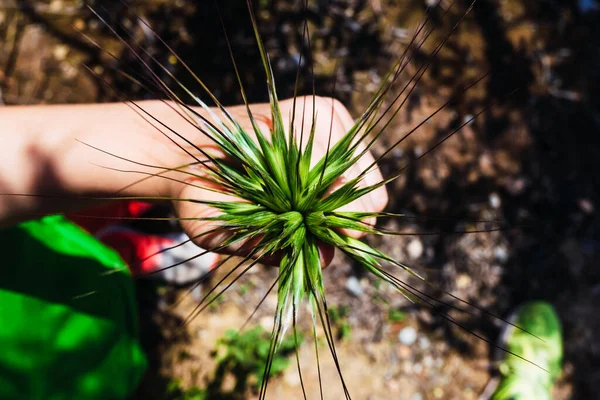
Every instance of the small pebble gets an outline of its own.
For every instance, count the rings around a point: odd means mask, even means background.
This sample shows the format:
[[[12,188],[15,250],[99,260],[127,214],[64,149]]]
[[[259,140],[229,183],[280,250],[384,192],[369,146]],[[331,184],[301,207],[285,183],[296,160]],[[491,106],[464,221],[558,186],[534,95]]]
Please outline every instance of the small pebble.
[[[412,360],[406,360],[402,363],[401,368],[402,372],[406,375],[410,375],[414,373],[413,372],[414,364]]]
[[[472,280],[469,275],[462,273],[457,276],[456,283],[456,285],[457,289],[462,290],[467,289],[472,284]]]
[[[196,336],[199,340],[204,341],[209,337],[209,333],[206,330],[198,328],[196,331]]]
[[[412,355],[412,350],[410,346],[406,345],[401,345],[397,347],[396,352],[396,356],[400,359],[404,360],[405,359],[409,359]]]
[[[433,393],[434,397],[439,399],[443,397],[444,393],[443,389],[440,387],[436,387],[435,389],[434,387]]]
[[[289,372],[285,374],[284,379],[287,384],[293,387],[296,387],[300,385],[300,378],[298,373],[294,370],[295,371],[289,371]]]
[[[346,284],[346,288],[348,292],[352,295],[357,297],[361,297],[362,296],[364,292],[363,288],[360,283],[360,281],[354,276],[352,276],[347,279]]]
[[[414,374],[421,374],[421,373],[423,370],[423,365],[420,363],[415,363],[412,369]]]
[[[85,29],[86,25],[84,20],[80,18],[77,18],[73,24],[76,29],[80,31],[82,31]]]
[[[491,193],[489,196],[489,203],[491,207],[496,209],[500,207],[501,205],[501,201],[500,196],[496,193]]]
[[[429,339],[427,337],[423,336],[421,337],[420,337],[418,342],[419,344],[420,349],[425,350],[429,349],[431,343]]]
[[[386,386],[388,390],[392,392],[396,392],[400,391],[401,387],[398,381],[390,380],[386,382]]]
[[[300,53],[295,53],[291,55],[291,59],[293,60],[295,66],[299,67],[303,67],[305,64],[305,60],[300,55]]]
[[[53,54],[54,58],[60,61],[65,59],[69,51],[69,48],[65,45],[56,45],[53,50]]]
[[[488,154],[483,154],[479,159],[479,170],[480,168],[482,174],[486,176],[492,176],[494,173],[494,169],[492,157]]]
[[[158,310],[162,311],[166,311],[169,309],[169,305],[165,297],[164,296],[160,296],[157,302],[157,306]]]
[[[405,39],[409,37],[409,32],[407,29],[394,27],[391,32],[392,32],[392,36],[397,39]]]
[[[197,285],[191,292],[191,295],[194,300],[198,302],[199,302],[202,300],[203,294],[202,287],[201,285]]]
[[[432,367],[434,363],[434,359],[430,356],[428,355],[423,358],[423,365],[427,368],[428,368]]]
[[[49,6],[49,10],[53,13],[57,13],[61,11],[64,7],[62,0],[54,0],[50,2]]]
[[[401,343],[407,345],[411,346],[410,345],[414,344],[417,338],[417,333],[415,329],[411,327],[406,327],[401,330],[398,334],[398,338]]]
[[[508,252],[506,248],[504,247],[497,247],[494,251],[494,255],[497,261],[502,262],[502,263],[507,261],[508,259]]]
[[[260,318],[259,323],[265,330],[269,331],[273,329],[274,322],[273,317],[269,316],[265,316],[265,317]]]
[[[582,211],[587,214],[590,214],[594,212],[594,205],[592,201],[588,199],[584,198],[578,201],[579,206]]]
[[[418,239],[415,239],[411,240],[407,247],[408,256],[412,259],[415,260],[421,257],[421,256],[423,252],[423,246],[422,242]]]
[[[361,28],[361,25],[355,21],[349,20],[346,21],[345,27],[347,28],[354,33],[360,32]]]
[[[90,30],[95,31],[99,30],[101,26],[101,24],[98,20],[92,19],[93,20],[89,21],[88,26],[90,29]]]
[[[417,392],[412,395],[411,400],[423,400],[423,396],[422,394]]]
[[[93,72],[97,75],[99,75],[103,74],[104,70],[104,68],[102,66],[98,65],[93,68]]]
[[[513,195],[518,195],[522,193],[528,184],[526,179],[521,177],[522,178],[513,179],[509,179],[506,185],[506,189]]]

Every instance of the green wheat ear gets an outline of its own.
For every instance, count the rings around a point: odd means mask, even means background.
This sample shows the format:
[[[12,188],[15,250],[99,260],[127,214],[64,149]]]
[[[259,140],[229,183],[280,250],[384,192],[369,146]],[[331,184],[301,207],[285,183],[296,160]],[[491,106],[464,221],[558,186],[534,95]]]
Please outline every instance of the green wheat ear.
[[[258,30],[251,7],[248,3],[253,26],[265,71],[270,102],[271,120],[270,138],[265,137],[248,108],[248,113],[256,140],[222,107],[225,122],[196,96],[192,96],[211,116],[212,121],[197,117],[197,124],[212,136],[226,157],[213,159],[213,167],[208,172],[210,179],[228,189],[239,201],[219,201],[211,203],[221,214],[208,219],[216,222],[230,233],[228,244],[251,238],[261,238],[253,254],[259,258],[277,253],[281,258],[279,268],[276,309],[269,356],[260,393],[261,399],[265,396],[271,361],[287,330],[293,325],[295,338],[298,313],[304,303],[308,304],[315,326],[320,319],[333,356],[337,363],[331,330],[329,326],[318,243],[325,243],[335,247],[351,257],[368,271],[394,285],[408,297],[413,297],[400,287],[382,270],[379,260],[390,258],[367,244],[346,235],[342,229],[356,230],[369,233],[378,233],[377,229],[364,224],[361,220],[378,213],[358,212],[335,212],[340,208],[368,194],[385,183],[368,186],[359,186],[367,171],[330,193],[331,186],[365,153],[356,146],[362,127],[366,127],[381,99],[376,97],[369,109],[342,138],[329,149],[326,155],[312,164],[316,117],[314,113],[306,143],[302,143],[303,133],[294,131],[293,122],[286,128],[279,105],[272,69]],[[247,106],[245,95],[242,87],[242,95]],[[349,397],[344,383],[344,392]]]
[[[378,258],[389,258],[367,245],[345,234],[340,228],[371,232],[378,232],[362,222],[371,213],[339,212],[334,211],[374,190],[382,184],[359,187],[362,176],[347,182],[331,194],[330,187],[361,157],[355,144],[359,129],[366,121],[361,119],[311,168],[315,130],[315,116],[305,146],[297,139],[304,136],[294,131],[293,125],[286,131],[278,101],[273,74],[251,10],[249,10],[266,73],[270,102],[272,127],[270,140],[266,138],[248,110],[256,141],[229,114],[226,122],[211,112],[212,122],[197,120],[200,125],[212,134],[227,157],[214,160],[214,170],[209,171],[212,180],[228,188],[241,202],[234,201],[214,202],[212,206],[220,210],[220,215],[211,218],[231,233],[230,243],[257,236],[261,238],[257,249],[261,256],[280,254],[276,311],[269,355],[269,362],[290,326],[294,328],[302,303],[308,304],[315,324],[318,317],[324,327],[328,327],[325,296],[318,243],[326,243],[334,246],[350,256],[378,277],[389,280],[381,271]],[[266,367],[260,397],[265,396],[270,363]],[[335,357],[331,332],[325,328],[327,340]],[[199,105],[210,111],[206,104],[197,99]]]

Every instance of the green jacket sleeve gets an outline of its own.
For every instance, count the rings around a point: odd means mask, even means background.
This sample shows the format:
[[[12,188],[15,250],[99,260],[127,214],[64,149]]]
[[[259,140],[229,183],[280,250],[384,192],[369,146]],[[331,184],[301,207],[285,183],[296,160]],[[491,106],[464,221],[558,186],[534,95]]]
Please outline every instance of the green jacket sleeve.
[[[139,344],[134,288],[126,265],[116,252],[108,248],[77,226],[61,216],[50,216],[0,231],[0,246],[3,250],[0,262],[0,399],[125,399],[134,391],[146,367],[146,359]]]

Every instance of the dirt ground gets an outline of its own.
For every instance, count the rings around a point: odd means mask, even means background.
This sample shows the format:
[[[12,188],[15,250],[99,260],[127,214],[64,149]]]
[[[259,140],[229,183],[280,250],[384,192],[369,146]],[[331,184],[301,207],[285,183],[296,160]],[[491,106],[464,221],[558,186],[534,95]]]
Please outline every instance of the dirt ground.
[[[555,399],[591,399],[600,388],[600,344],[595,335],[600,326],[597,310],[600,300],[598,191],[600,104],[595,94],[600,87],[599,11],[582,12],[576,1],[534,2],[515,0],[479,0],[438,54],[430,54],[468,7],[460,0],[445,14],[437,10],[428,14],[434,30],[431,38],[414,56],[390,95],[400,92],[423,63],[431,65],[373,151],[378,156],[451,98],[451,102],[379,163],[385,177],[411,164],[388,188],[390,200],[387,210],[416,218],[382,220],[383,227],[405,231],[403,236],[366,239],[397,260],[407,263],[441,289],[423,288],[430,295],[458,306],[443,290],[504,317],[525,300],[549,300],[557,309],[565,331],[565,366],[555,391]],[[478,312],[468,315],[441,303],[432,308],[412,304],[386,285],[379,286],[359,268],[338,255],[325,275],[329,305],[347,310],[334,329],[350,331],[336,342],[342,371],[353,399],[482,399],[497,379],[497,351],[489,344],[497,341],[503,322]],[[317,94],[339,97],[356,116],[364,111],[378,84],[408,43],[426,13],[423,0],[311,1],[308,11],[288,1],[256,1],[261,32],[271,55],[281,99],[293,95],[297,66],[302,70],[298,93],[312,92],[311,67]],[[134,100],[152,97],[117,71],[144,73],[132,55],[79,2],[66,0],[30,2],[0,0],[0,101],[5,104],[94,102],[119,100],[103,79]],[[184,290],[142,281],[138,285],[141,325],[151,367],[135,398],[179,398],[167,389],[176,381],[181,393],[192,387],[204,388],[217,367],[213,352],[226,330],[241,328],[275,278],[276,270],[258,267],[238,281],[218,302],[180,331],[180,323],[194,309],[196,300]],[[192,82],[183,69],[136,23],[132,10],[143,16],[227,105],[241,101],[215,7],[187,0],[173,1],[132,1],[133,9],[117,4],[100,11],[110,24],[132,30],[131,44],[148,49],[187,85]],[[266,100],[259,57],[253,41],[243,1],[227,0],[220,8],[251,101]],[[284,373],[270,382],[269,399],[301,398],[300,383],[294,360]],[[308,340],[299,347],[308,399],[318,397],[318,375],[312,344]],[[321,362],[325,399],[343,398],[337,372],[323,344]],[[269,295],[251,322],[269,329],[277,297]],[[482,110],[486,110],[433,152],[418,158],[441,139]],[[307,17],[314,42],[309,50],[297,32]],[[89,35],[118,57],[112,58],[89,43],[76,29]],[[474,220],[500,220],[505,229],[495,230]],[[447,321],[446,313],[485,341]],[[231,398],[258,398],[253,390]],[[403,318],[390,319],[390,311],[402,311]],[[80,63],[90,66],[97,76],[85,72]],[[164,71],[156,70],[165,81],[173,83]],[[470,83],[485,75],[484,79],[471,89]],[[416,278],[400,276],[415,285]],[[310,337],[307,324],[302,331]]]

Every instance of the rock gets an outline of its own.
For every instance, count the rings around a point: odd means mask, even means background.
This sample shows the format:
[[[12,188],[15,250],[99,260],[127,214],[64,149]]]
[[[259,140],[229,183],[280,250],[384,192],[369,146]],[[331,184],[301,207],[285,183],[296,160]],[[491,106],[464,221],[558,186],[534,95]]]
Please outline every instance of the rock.
[[[348,292],[352,295],[357,297],[361,297],[364,293],[364,290],[360,282],[355,276],[352,276],[347,279],[346,284],[346,288]]]
[[[402,345],[398,346],[396,350],[396,355],[398,359],[403,360],[411,358],[412,354],[412,350],[410,346],[406,345]]]
[[[415,260],[421,257],[424,248],[422,243],[421,240],[417,239],[412,239],[408,245],[407,247],[407,251],[408,255],[411,259]]]
[[[417,339],[417,333],[415,329],[411,327],[404,327],[398,334],[398,338],[401,343],[409,346],[413,344],[414,344]]]
[[[202,287],[201,285],[196,285],[191,292],[191,295],[194,301],[199,302],[202,300],[203,296],[203,292]]]
[[[429,349],[431,343],[429,339],[427,337],[423,336],[419,338],[418,342],[420,349],[425,350]]]
[[[420,363],[415,363],[413,366],[412,372],[417,375],[422,373],[423,371],[423,365]]]
[[[400,383],[394,380],[387,380],[385,384],[387,389],[391,392],[399,392],[401,388]]]
[[[456,282],[456,286],[458,290],[464,290],[468,288],[472,284],[472,280],[470,276],[466,274],[462,273],[457,276]]]
[[[489,203],[492,208],[497,209],[501,206],[501,200],[500,196],[496,193],[494,192],[489,195]]]
[[[270,331],[273,329],[274,321],[272,316],[267,316],[260,318],[259,323],[265,330]]]
[[[406,39],[410,37],[410,34],[408,30],[404,28],[401,28],[396,27],[392,28],[392,36],[397,39]]]
[[[81,18],[77,18],[73,24],[76,29],[80,31],[82,31],[85,29],[86,25],[85,21]]]
[[[489,177],[494,175],[495,171],[494,170],[492,157],[488,154],[483,154],[479,159],[479,168],[482,174]]]
[[[426,355],[423,359],[423,364],[426,368],[430,368],[432,367],[434,363],[434,359],[429,355]]]
[[[55,59],[60,61],[64,60],[67,56],[69,52],[69,50],[68,46],[64,45],[58,45],[54,47],[53,51],[53,55]]]
[[[413,373],[414,367],[415,365],[413,361],[411,360],[405,360],[402,364],[401,366],[401,370],[404,375],[412,375]]]
[[[52,13],[60,13],[63,9],[65,7],[62,0],[52,0],[49,5],[48,10]]]
[[[508,252],[506,248],[504,247],[496,247],[494,251],[494,256],[498,262],[505,263],[508,259]]]
[[[579,199],[578,204],[580,208],[584,213],[588,214],[592,214],[595,210],[594,203],[590,200],[586,198],[581,198],[583,199]]]
[[[290,370],[285,374],[284,379],[286,383],[292,387],[296,387],[300,385],[300,379],[299,375],[296,370]]]
[[[508,179],[508,180],[505,186],[509,193],[513,195],[514,196],[521,194],[524,190],[528,184],[527,180],[525,178],[521,177],[520,178],[514,179]]]

